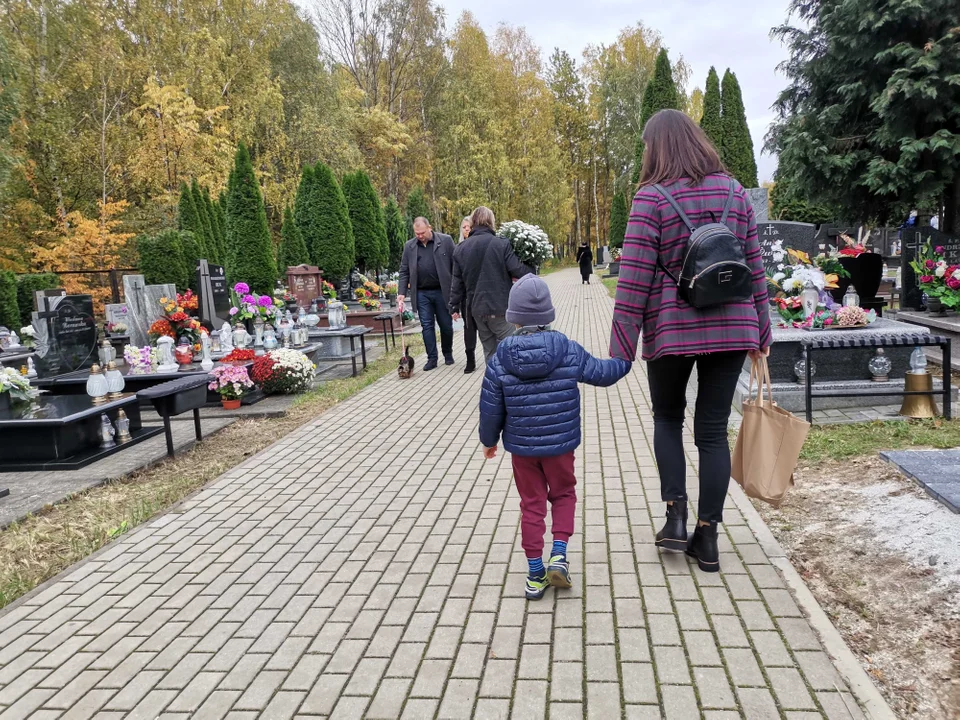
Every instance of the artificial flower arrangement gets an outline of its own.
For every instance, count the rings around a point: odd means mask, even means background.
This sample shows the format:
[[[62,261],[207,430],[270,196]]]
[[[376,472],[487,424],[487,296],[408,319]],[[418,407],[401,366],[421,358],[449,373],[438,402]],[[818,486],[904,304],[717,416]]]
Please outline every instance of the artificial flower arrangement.
[[[125,323],[119,322],[108,322],[105,326],[106,332],[111,335],[124,335],[128,333],[128,327]]]
[[[954,309],[960,308],[960,265],[949,265],[945,258],[945,249],[941,246],[934,247],[929,240],[916,258],[910,264],[917,276],[921,291],[931,298],[939,300],[944,307]]]
[[[336,287],[328,281],[322,279],[322,283],[321,290],[322,294],[328,298],[332,299],[336,299],[337,293]]]
[[[354,294],[358,302],[365,310],[370,311],[380,310],[382,306],[379,300],[375,295],[373,290],[365,286],[356,288],[355,287]],[[368,282],[364,285],[371,285],[376,288],[379,293],[379,286]]]
[[[619,262],[621,258],[622,252],[622,248],[610,248],[610,255],[613,262]]]
[[[844,257],[857,257],[862,254],[870,252],[863,244],[856,241],[848,235],[842,233],[840,236],[845,243],[845,247],[838,250],[838,255]]]
[[[395,298],[398,294],[398,280],[389,280],[383,287],[387,297]]]
[[[229,407],[231,403],[234,407],[239,406],[240,399],[255,386],[244,366],[229,365],[219,365],[211,370],[212,379],[207,388],[218,393],[224,406]]]
[[[161,318],[152,323],[147,334],[152,342],[156,342],[160,337],[165,336],[176,339],[176,333],[170,321],[165,318]]]
[[[137,374],[149,373],[158,362],[156,349],[149,346],[139,347],[131,345],[126,345],[123,352],[124,361],[127,365],[132,373]]]
[[[35,331],[32,325],[28,325],[20,328],[19,335],[22,344],[26,347],[33,347],[35,339]]]
[[[283,303],[277,303],[272,297],[265,295],[257,295],[250,292],[250,288],[247,283],[237,282],[231,290],[231,298],[232,306],[229,311],[229,315],[235,320],[243,321],[252,320],[258,316],[265,320],[269,320]]]
[[[200,321],[190,315],[188,311],[195,311],[198,307],[198,298],[190,289],[182,295],[178,293],[174,299],[163,297],[159,301],[166,317],[154,323],[150,330],[151,338],[155,340],[163,334],[177,339],[184,340],[192,346],[195,351],[200,351],[200,338],[201,326]],[[161,324],[164,320],[168,321],[169,329]],[[154,338],[154,326],[157,326],[156,338]]]
[[[222,358],[221,362],[227,363],[238,362],[248,362],[255,359],[256,355],[256,351],[253,349],[241,349],[235,348],[228,354]]]
[[[808,282],[812,284],[822,296],[825,290],[837,288],[838,275],[834,273],[826,273],[812,261],[807,253],[789,248],[784,249],[781,242],[776,242],[772,247],[774,261],[778,262],[777,270],[772,276],[768,277],[768,282],[785,296],[797,296],[802,293]],[[786,254],[793,262],[789,264],[781,262]]]
[[[254,382],[267,394],[287,394],[303,392],[308,388],[314,376],[315,366],[302,352],[290,349],[276,349],[256,359],[253,366],[251,376]]]
[[[28,402],[38,397],[41,391],[36,388],[32,387],[28,379],[12,368],[0,368],[0,394],[9,393],[9,398],[11,402]]]
[[[874,310],[866,311],[858,306],[846,306],[833,309],[821,307],[809,318],[797,326],[812,329],[824,329],[855,328],[864,327],[876,321],[877,315]]]

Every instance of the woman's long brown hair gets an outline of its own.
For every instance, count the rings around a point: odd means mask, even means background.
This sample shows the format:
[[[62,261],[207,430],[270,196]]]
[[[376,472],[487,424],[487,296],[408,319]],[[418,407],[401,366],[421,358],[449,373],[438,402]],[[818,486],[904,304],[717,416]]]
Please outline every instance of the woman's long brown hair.
[[[703,130],[684,113],[676,110],[661,110],[653,115],[644,127],[642,138],[645,145],[639,186],[648,186],[688,178],[693,186],[699,185],[707,175],[715,173],[728,173],[721,160],[718,152]]]

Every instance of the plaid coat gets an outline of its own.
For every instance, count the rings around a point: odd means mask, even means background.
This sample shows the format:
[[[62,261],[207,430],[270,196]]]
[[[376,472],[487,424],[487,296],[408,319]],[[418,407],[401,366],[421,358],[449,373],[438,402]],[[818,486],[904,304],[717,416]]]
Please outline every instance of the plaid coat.
[[[746,258],[753,274],[754,292],[753,302],[733,303],[702,310],[692,307],[679,298],[677,288],[668,275],[657,269],[657,257],[675,275],[679,275],[690,233],[666,199],[651,187],[641,187],[635,196],[623,246],[610,346],[611,356],[633,361],[642,335],[642,359],[652,360],[671,355],[689,355],[757,349],[771,345],[771,327],[767,283],[752,206],[740,184],[724,175],[714,174],[705,178],[702,185],[690,188],[686,179],[663,185],[682,207],[695,227],[721,216],[731,181],[735,184],[734,198],[727,222],[734,234],[744,242]]]

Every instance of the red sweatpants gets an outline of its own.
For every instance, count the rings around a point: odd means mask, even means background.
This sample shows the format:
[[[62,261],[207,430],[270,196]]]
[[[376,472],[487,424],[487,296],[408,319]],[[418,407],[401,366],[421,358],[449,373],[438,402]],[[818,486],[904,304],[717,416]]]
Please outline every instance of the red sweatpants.
[[[522,546],[527,557],[532,558],[542,556],[544,544],[545,521],[548,500],[551,506],[553,538],[566,542],[573,533],[576,502],[576,479],[574,469],[574,452],[559,456],[549,457],[524,457],[513,455],[512,460],[515,481],[521,500],[521,526]]]

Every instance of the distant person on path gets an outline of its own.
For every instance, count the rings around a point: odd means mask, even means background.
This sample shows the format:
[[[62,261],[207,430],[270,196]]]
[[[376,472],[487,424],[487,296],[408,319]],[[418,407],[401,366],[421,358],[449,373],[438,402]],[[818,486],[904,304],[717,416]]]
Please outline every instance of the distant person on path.
[[[415,238],[408,240],[403,249],[398,284],[398,303],[402,305],[406,297],[411,297],[413,311],[417,313],[422,326],[422,334],[428,359],[423,369],[428,371],[438,368],[436,325],[440,326],[441,349],[446,365],[453,365],[453,320],[449,311],[452,265],[455,246],[451,237],[442,233],[434,232],[426,218],[418,217],[413,223]]]
[[[481,392],[480,413],[480,437],[487,460],[495,457],[501,433],[505,450],[511,452],[514,477],[521,500],[521,536],[529,570],[525,592],[527,600],[540,600],[549,585],[571,588],[567,543],[574,530],[576,487],[574,450],[581,444],[580,382],[603,387],[613,385],[630,371],[631,363],[620,359],[599,360],[590,355],[582,346],[548,327],[556,317],[547,283],[533,274],[519,280],[510,291],[506,320],[517,328],[517,334],[504,340],[488,363]],[[547,567],[542,561],[547,503],[551,506],[553,545]]]
[[[579,246],[576,259],[579,265],[582,279],[582,283],[590,284],[590,277],[592,273],[593,265],[593,255],[588,243],[584,241]]]
[[[772,339],[766,279],[752,206],[742,187],[728,175],[716,150],[702,130],[682,112],[664,109],[650,119],[642,132],[645,148],[639,189],[635,197],[622,253],[611,339],[611,355],[629,360],[635,359],[642,334],[642,358],[646,360],[654,420],[654,449],[660,475],[662,499],[667,502],[666,523],[656,537],[657,546],[688,552],[705,572],[720,570],[716,526],[720,523],[732,467],[727,430],[735,388],[748,355],[755,358],[768,355]],[[691,232],[656,185],[660,185],[672,195],[695,227],[720,219],[733,187],[727,226],[742,243],[752,277],[753,299],[698,310],[680,298],[677,285],[661,267],[679,276]],[[688,542],[687,527],[686,459],[683,444],[686,388],[694,366],[699,380],[693,433],[699,452],[699,507],[697,527]]]
[[[466,366],[464,370],[464,374],[469,374],[474,372],[476,368],[476,362],[475,358],[476,352],[478,335],[477,328],[471,317],[468,307],[464,306],[460,314],[464,323],[464,342],[466,357]],[[471,217],[467,216],[462,219],[460,227],[460,234],[458,242],[458,247],[467,241],[473,228]]]
[[[468,240],[457,247],[453,262],[453,276],[450,303],[454,319],[461,317],[465,311],[469,311],[484,349],[485,358],[488,363],[500,342],[513,333],[514,327],[504,318],[513,281],[531,272],[516,256],[509,241],[495,235],[496,222],[494,214],[489,208],[481,206],[475,209],[471,217],[472,228]]]

